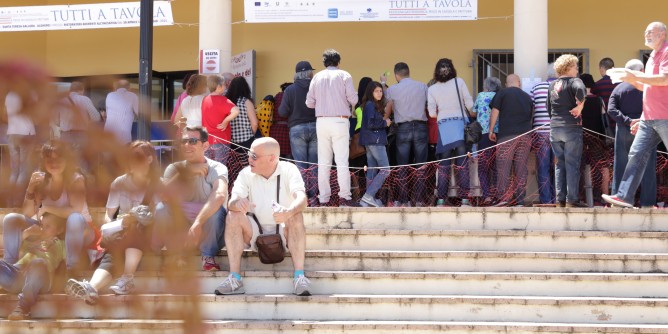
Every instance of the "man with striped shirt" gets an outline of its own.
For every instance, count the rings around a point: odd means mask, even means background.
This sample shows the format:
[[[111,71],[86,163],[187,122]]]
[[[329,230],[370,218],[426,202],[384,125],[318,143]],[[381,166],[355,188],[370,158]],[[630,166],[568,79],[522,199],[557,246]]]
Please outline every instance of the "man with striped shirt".
[[[536,157],[538,186],[539,190],[539,199],[541,204],[549,204],[554,203],[554,188],[553,179],[551,175],[553,156],[550,141],[550,119],[546,104],[549,90],[549,85],[556,77],[553,63],[549,63],[547,73],[547,80],[540,83],[534,86],[530,93],[534,106],[533,129],[540,128],[534,133],[533,140],[534,142],[532,146],[535,150]]]

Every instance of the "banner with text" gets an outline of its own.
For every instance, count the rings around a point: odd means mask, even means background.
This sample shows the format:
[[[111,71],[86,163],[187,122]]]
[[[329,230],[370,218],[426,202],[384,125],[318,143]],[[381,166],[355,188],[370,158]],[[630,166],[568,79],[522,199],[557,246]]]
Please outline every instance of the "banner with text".
[[[255,99],[255,88],[256,66],[256,57],[255,50],[250,50],[239,54],[233,55],[231,61],[231,72],[237,77],[244,77],[250,86],[253,98]]]
[[[55,30],[90,29],[109,28],[138,27],[140,23],[140,2],[121,2],[117,3],[107,3],[72,5],[36,6],[16,7],[0,7],[0,32],[20,31]],[[171,5],[171,1],[154,1],[153,26],[165,26],[174,24]]]
[[[477,14],[478,0],[370,0],[366,1],[356,0],[303,0],[263,1],[245,0],[245,21],[251,23],[322,22],[378,21],[423,21],[446,20],[476,20]]]

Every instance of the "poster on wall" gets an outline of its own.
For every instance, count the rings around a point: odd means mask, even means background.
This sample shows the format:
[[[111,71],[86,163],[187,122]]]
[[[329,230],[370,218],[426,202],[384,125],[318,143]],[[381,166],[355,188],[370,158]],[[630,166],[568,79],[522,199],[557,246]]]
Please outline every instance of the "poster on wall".
[[[336,22],[391,21],[427,21],[450,20],[475,20],[477,16],[478,0],[369,0],[365,1],[357,0],[303,0],[263,1],[245,0],[245,21],[249,23],[278,23],[301,22]]]
[[[30,6],[18,7],[0,7],[0,32],[25,31],[66,30],[89,29],[135,27],[139,27],[140,21],[140,1],[134,2],[102,3],[74,5]],[[154,1],[153,26],[165,26],[174,24],[171,5],[171,1]]]
[[[220,50],[216,49],[206,49],[200,50],[199,63],[199,74],[220,74]]]
[[[240,77],[244,77],[250,86],[253,99],[255,99],[255,87],[256,65],[256,57],[255,50],[251,50],[232,56],[231,63],[231,71],[235,76]]]

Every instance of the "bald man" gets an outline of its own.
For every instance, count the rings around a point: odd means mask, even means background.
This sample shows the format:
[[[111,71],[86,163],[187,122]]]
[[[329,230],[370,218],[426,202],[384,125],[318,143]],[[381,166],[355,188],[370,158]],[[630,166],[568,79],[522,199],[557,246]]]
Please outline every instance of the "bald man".
[[[531,130],[533,117],[533,102],[530,96],[520,88],[521,81],[519,75],[512,74],[507,77],[505,88],[495,95],[490,104],[492,111],[489,128],[489,139],[500,145],[497,150],[497,173],[496,206],[524,205],[524,201],[528,171],[526,162],[531,144],[531,139],[529,135],[510,140]],[[516,185],[517,189],[507,189],[512,165],[515,166]],[[498,120],[499,124],[498,136],[493,130]]]
[[[254,140],[248,153],[249,166],[243,169],[235,181],[228,207],[229,211],[226,224],[225,240],[230,267],[230,275],[216,288],[215,293],[220,295],[241,294],[246,292],[240,275],[241,259],[244,248],[257,249],[255,243],[260,231],[258,224],[262,226],[263,234],[272,234],[278,230],[282,237],[285,250],[290,250],[294,268],[294,294],[302,296],[310,295],[310,281],[304,276],[305,244],[305,230],[302,213],[307,204],[304,182],[296,165],[283,161],[279,161],[280,150],[279,143],[270,136]]]
[[[130,83],[126,80],[119,80],[115,85],[117,89],[113,92],[109,93],[106,98],[106,111],[107,117],[104,128],[105,131],[113,133],[117,139],[122,144],[127,144],[132,140],[131,133],[133,121],[138,114],[138,96],[134,93],[129,91]]]

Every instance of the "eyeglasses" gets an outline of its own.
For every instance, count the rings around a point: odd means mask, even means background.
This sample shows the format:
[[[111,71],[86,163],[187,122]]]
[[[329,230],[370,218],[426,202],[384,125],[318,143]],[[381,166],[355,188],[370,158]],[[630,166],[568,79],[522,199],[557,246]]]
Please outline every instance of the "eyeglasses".
[[[255,153],[251,151],[248,151],[248,156],[251,160],[255,161],[264,156],[272,156],[273,154],[262,155],[258,155]]]
[[[203,142],[198,138],[185,138],[181,139],[181,144],[184,145],[188,144],[191,145],[195,145],[199,142]]]

